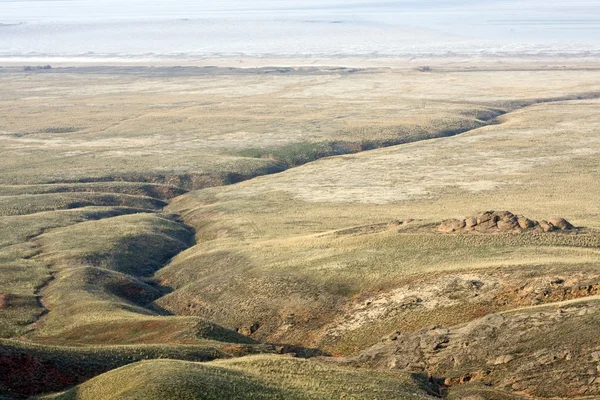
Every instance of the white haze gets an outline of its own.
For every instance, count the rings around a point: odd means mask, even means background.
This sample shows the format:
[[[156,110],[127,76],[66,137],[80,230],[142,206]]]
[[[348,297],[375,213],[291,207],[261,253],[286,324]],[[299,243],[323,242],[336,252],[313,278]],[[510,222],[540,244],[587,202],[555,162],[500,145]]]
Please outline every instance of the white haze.
[[[0,57],[79,56],[91,57],[176,56],[192,57],[238,55],[279,57],[296,56],[384,56],[465,54],[470,55],[600,55],[600,1],[563,1],[417,0],[376,1],[346,0],[269,0],[229,1],[83,0],[0,0]]]

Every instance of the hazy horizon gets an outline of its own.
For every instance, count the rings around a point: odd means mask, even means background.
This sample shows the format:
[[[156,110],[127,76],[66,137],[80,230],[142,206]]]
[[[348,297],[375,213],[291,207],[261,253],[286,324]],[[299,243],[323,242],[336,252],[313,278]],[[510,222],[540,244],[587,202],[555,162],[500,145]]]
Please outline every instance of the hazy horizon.
[[[424,1],[404,0],[373,2],[355,0],[247,1],[196,2],[187,0],[173,2],[132,0],[125,5],[115,0],[0,0],[0,56],[113,56],[124,57],[137,55],[182,56],[239,55],[259,56],[388,55],[502,54],[600,54],[600,3],[596,1],[574,1],[567,4],[556,1],[506,1],[434,0]]]

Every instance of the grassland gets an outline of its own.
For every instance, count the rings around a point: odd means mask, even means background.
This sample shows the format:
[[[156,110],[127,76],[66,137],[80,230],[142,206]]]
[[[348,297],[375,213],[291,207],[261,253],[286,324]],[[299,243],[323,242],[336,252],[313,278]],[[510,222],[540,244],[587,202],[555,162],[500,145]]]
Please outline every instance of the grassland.
[[[0,373],[0,394],[15,398],[69,389],[50,398],[426,398],[435,393],[454,398],[574,397],[598,394],[591,370],[596,368],[596,295],[600,295],[600,165],[598,69],[487,69],[344,69],[307,67],[287,69],[174,68],[128,69],[91,67],[28,72],[1,69],[0,174],[0,337],[13,339],[0,345],[5,373]],[[561,216],[579,228],[571,232],[439,233],[436,228],[442,220],[489,210],[509,210],[538,220]],[[199,364],[194,362],[263,352],[337,355],[317,361],[269,355]],[[466,325],[481,337],[470,356],[462,355]],[[570,382],[547,391],[543,380],[560,380],[571,369]],[[427,350],[414,355],[398,343],[415,343]],[[490,321],[513,312],[504,325],[490,327]],[[509,343],[511,331],[527,331],[515,345]],[[413,362],[390,361],[392,349]],[[502,335],[494,344],[487,343],[492,327]],[[430,352],[431,337],[449,337]],[[564,352],[545,363],[556,345]],[[495,359],[509,354],[515,358],[495,365]],[[146,358],[167,360],[132,363]]]
[[[180,71],[175,68],[138,69],[74,68],[39,72],[6,71],[0,75],[0,83],[4,89],[0,105],[3,117],[0,133],[3,164],[1,183],[10,184],[111,181],[158,182],[193,189],[227,183],[267,172],[277,171],[315,156],[357,151],[361,149],[442,136],[477,127],[506,110],[546,98],[583,95],[600,91],[594,71],[516,71],[505,74],[491,71],[468,71],[423,73],[410,69],[393,70],[300,68],[266,74],[262,70],[209,69],[198,68]]]
[[[150,398],[173,399],[249,399],[337,399],[341,398],[372,399],[428,399],[435,398],[427,394],[427,380],[400,373],[378,373],[344,369],[314,362],[286,357],[262,356],[255,356],[232,360],[202,364],[173,360],[160,360],[137,363],[106,373],[60,395],[44,398],[63,399],[96,399],[101,398],[126,399],[145,399]]]
[[[129,345],[117,346],[111,345],[92,347],[53,346],[25,343],[21,341],[0,340],[0,391],[11,398],[24,398],[41,393],[59,391],[87,380],[99,374],[140,360],[173,358],[192,361],[205,361],[245,354],[250,352],[242,346],[238,348],[223,348],[217,341],[194,345]]]
[[[232,186],[194,192],[173,200],[167,209],[181,214],[186,222],[196,228],[198,244],[182,253],[156,275],[175,291],[157,300],[160,305],[177,313],[212,318],[227,326],[241,327],[258,321],[264,326],[254,334],[266,340],[296,341],[347,354],[378,341],[380,331],[402,325],[403,329],[418,329],[431,324],[459,323],[508,305],[491,301],[498,293],[472,301],[468,290],[461,301],[417,305],[418,313],[394,310],[410,295],[421,296],[433,288],[437,298],[448,296],[454,289],[445,282],[477,280],[496,285],[501,293],[522,281],[524,271],[536,270],[539,279],[552,280],[554,274],[591,274],[600,259],[598,236],[598,164],[599,145],[595,119],[590,116],[598,105],[597,99],[532,105],[499,118],[499,124],[480,128],[455,137],[431,140],[358,154],[321,160],[272,176],[262,177]],[[589,230],[574,235],[548,234],[441,235],[426,226],[450,217],[463,217],[485,209],[507,209],[540,219],[560,215]],[[393,290],[423,281],[430,282],[400,295]],[[386,223],[395,219],[416,221],[395,229]],[[383,311],[363,306],[381,301]],[[194,276],[192,282],[179,277]]]

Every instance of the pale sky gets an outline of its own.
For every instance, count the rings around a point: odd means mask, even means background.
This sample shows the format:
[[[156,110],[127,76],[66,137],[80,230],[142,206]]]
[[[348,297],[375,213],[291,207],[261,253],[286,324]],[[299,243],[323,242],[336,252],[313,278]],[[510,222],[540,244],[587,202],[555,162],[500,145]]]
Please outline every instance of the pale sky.
[[[257,54],[368,53],[389,54],[417,52],[474,51],[534,52],[538,51],[573,52],[600,51],[600,0],[402,0],[380,1],[348,0],[206,0],[0,0],[0,56],[13,54],[150,53],[248,53]]]

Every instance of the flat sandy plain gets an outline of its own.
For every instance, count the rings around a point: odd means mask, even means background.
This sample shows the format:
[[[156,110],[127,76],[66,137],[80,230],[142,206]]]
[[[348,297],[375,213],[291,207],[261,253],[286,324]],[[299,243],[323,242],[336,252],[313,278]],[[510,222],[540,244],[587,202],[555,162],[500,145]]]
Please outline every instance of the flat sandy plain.
[[[12,399],[71,389],[52,398],[159,398],[248,398],[364,398],[593,398],[600,395],[600,344],[597,326],[600,318],[600,67],[595,59],[470,60],[453,59],[364,61],[358,60],[226,60],[199,60],[194,66],[152,65],[97,65],[65,61],[47,70],[26,71],[14,61],[0,69],[0,255],[0,393]],[[577,228],[566,231],[495,230],[439,232],[442,220],[480,215],[485,210],[506,210],[539,221],[562,216]],[[230,393],[217,392],[224,382],[235,382]],[[162,357],[182,361],[151,361]]]

